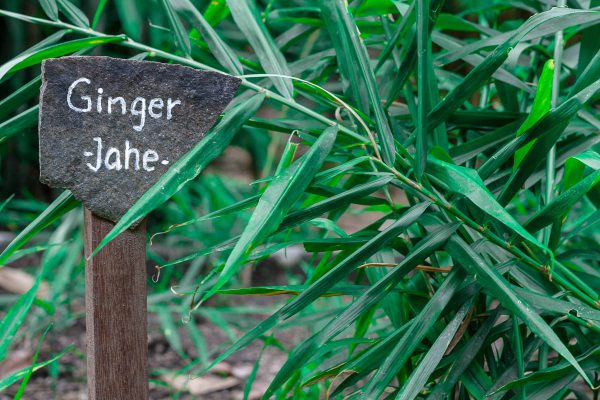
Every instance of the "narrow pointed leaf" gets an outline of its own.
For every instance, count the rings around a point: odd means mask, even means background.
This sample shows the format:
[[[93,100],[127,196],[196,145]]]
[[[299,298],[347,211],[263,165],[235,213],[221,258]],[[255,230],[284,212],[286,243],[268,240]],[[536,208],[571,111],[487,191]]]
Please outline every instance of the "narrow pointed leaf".
[[[74,24],[81,27],[86,28],[90,26],[89,20],[85,14],[78,8],[72,3],[68,0],[56,0],[59,8],[62,13]]]
[[[280,175],[276,176],[271,182],[261,197],[245,229],[228,258],[223,269],[220,274],[218,279],[210,293],[204,296],[205,299],[229,282],[232,276],[239,270],[246,258],[255,247],[261,244],[267,236],[276,230],[290,209],[303,194],[305,190],[322,166],[333,146],[338,130],[337,125],[324,130],[308,152],[296,161]]]
[[[0,255],[0,269],[12,255],[30,240],[38,233],[54,222],[66,213],[80,204],[69,191],[65,191],[53,202],[33,221],[15,237]]]
[[[571,120],[577,113],[600,89],[600,78],[591,85],[572,97],[541,119],[530,129],[531,135],[540,133],[538,139],[522,161],[519,168],[514,171],[498,197],[498,202],[503,205],[508,204],[525,182],[546,157],[547,153],[555,144],[561,136]]]
[[[243,69],[242,65],[234,51],[218,34],[191,2],[190,0],[171,0],[173,4],[177,9],[182,11],[190,23],[202,36],[207,43],[209,48],[217,60],[233,75],[243,75]]]
[[[228,0],[227,4],[236,23],[254,50],[265,72],[278,75],[291,75],[285,58],[277,46],[263,22],[254,0]],[[287,98],[293,98],[293,85],[289,79],[278,77],[272,77],[271,79],[280,94]]]
[[[55,362],[63,356],[69,351],[73,350],[74,348],[71,344],[64,349],[64,350],[52,357],[44,361],[34,364],[33,369],[30,367],[26,367],[19,370],[1,378],[0,379],[0,391],[4,390],[13,384],[19,381],[25,377],[30,371],[35,372]]]
[[[359,297],[338,316],[325,328],[311,338],[303,342],[301,346],[293,353],[272,381],[264,395],[268,396],[273,393],[279,386],[285,382],[298,367],[307,363],[312,355],[322,346],[345,329],[360,316],[376,304],[390,292],[403,277],[437,249],[444,244],[450,235],[458,228],[458,224],[454,224],[447,227],[443,227],[433,232],[417,244],[398,266],[394,267],[388,274],[367,290],[364,294]]]
[[[429,160],[432,174],[447,184],[453,192],[459,193],[471,200],[477,207],[509,228],[516,234],[543,250],[547,248],[534,237],[510,214],[498,203],[493,195],[487,188],[475,171],[464,167],[454,165],[431,157]]]
[[[123,216],[115,226],[106,236],[94,251],[91,256],[95,254],[111,240],[126,229],[134,222],[143,217],[167,200],[176,193],[188,182],[200,174],[208,164],[222,153],[242,126],[260,107],[264,99],[264,94],[257,94],[243,102],[239,103],[227,112],[216,126],[212,128],[198,144],[170,167],[167,171]]]
[[[336,46],[336,53],[341,70],[346,72],[348,85],[358,85],[352,92],[355,100],[364,113],[371,109],[375,122],[384,160],[389,165],[393,165],[395,158],[394,140],[387,116],[381,102],[379,91],[366,47],[361,39],[355,23],[344,1],[340,0],[322,2],[322,11],[331,36]],[[368,105],[364,102],[369,99]]]
[[[422,215],[429,206],[429,203],[421,203],[406,211],[397,221],[342,260],[293,300],[247,333],[224,352],[217,357],[206,370],[210,369],[219,362],[224,360],[262,335],[278,323],[295,315],[333,287],[345,276],[354,270],[365,260],[377,252],[391,240],[395,238]]]
[[[437,320],[446,306],[457,291],[464,278],[464,274],[460,271],[453,271],[450,275],[439,288],[427,304],[419,313],[409,328],[386,356],[385,360],[369,381],[364,390],[363,399],[372,399],[379,398],[391,381],[396,373],[400,370],[426,335]]]
[[[58,8],[56,2],[56,0],[39,0],[39,2],[42,8],[48,17],[52,20],[57,21],[58,19]]]
[[[185,29],[181,21],[175,11],[171,3],[171,0],[161,0],[164,9],[168,19],[175,41],[175,43],[179,49],[183,52],[185,56],[190,57],[191,53],[191,47],[187,31]]]
[[[554,60],[550,59],[545,63],[538,84],[532,107],[527,117],[523,123],[519,128],[516,135],[519,136],[529,129],[546,114],[550,111],[553,82],[554,68]],[[524,157],[535,143],[532,141],[515,152],[514,168],[518,167]]]
[[[549,204],[533,216],[524,226],[529,232],[535,232],[551,224],[569,212],[575,203],[577,203],[580,199],[600,182],[600,169],[590,174],[585,178],[558,196]]]
[[[0,143],[17,134],[23,132],[23,131],[36,125],[38,121],[39,106],[36,105],[9,119],[1,123],[0,124]]]
[[[107,36],[103,37],[92,37],[74,40],[45,47],[30,53],[24,53],[9,61],[0,67],[0,80],[9,74],[30,66],[39,64],[43,59],[60,57],[69,54],[73,53],[84,48],[92,47],[106,43],[123,41],[126,38],[122,36]]]
[[[537,14],[528,19],[525,23],[500,44],[485,58],[483,62],[468,73],[464,78],[429,114],[428,118],[429,128],[432,129],[445,120],[477,89],[501,66],[508,57],[509,52],[525,37],[536,30],[548,25],[552,22],[559,21],[577,13],[579,17],[585,18],[591,15],[597,16],[597,21],[600,22],[600,12],[589,13],[589,11],[568,9],[564,8],[554,8],[548,11]]]
[[[472,300],[463,304],[454,317],[448,324],[429,349],[425,355],[420,361],[418,367],[414,370],[406,383],[398,393],[395,399],[402,400],[411,400],[417,397],[438,365],[458,329],[472,307]]]
[[[511,288],[509,283],[494,269],[489,267],[486,262],[479,257],[462,239],[456,238],[452,238],[449,242],[447,249],[453,259],[471,275],[491,294],[506,308],[510,310],[514,313],[537,335],[569,362],[581,375],[586,382],[591,386],[592,384],[589,378],[577,361],[566,346],[542,318],[530,307],[524,299],[519,297]]]

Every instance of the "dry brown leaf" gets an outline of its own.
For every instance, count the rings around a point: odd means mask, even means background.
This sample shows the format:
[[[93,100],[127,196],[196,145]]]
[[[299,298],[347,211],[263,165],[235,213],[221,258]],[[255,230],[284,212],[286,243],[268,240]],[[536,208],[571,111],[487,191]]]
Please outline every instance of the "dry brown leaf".
[[[220,391],[234,387],[241,383],[237,378],[231,377],[222,378],[210,375],[208,375],[196,378],[191,378],[188,376],[182,375],[169,374],[161,376],[161,379],[175,389],[182,391],[186,391],[193,395],[202,395]]]
[[[2,267],[0,270],[0,288],[12,293],[22,294],[28,291],[33,285],[36,278],[29,274],[19,269],[8,267]],[[41,282],[37,295],[38,298],[47,298],[49,288],[47,282]]]

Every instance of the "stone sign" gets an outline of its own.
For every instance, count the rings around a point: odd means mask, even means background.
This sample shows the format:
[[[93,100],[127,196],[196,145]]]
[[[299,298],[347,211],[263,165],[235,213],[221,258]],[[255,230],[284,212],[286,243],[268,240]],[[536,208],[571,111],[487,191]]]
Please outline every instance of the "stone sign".
[[[50,186],[70,189],[76,198],[96,215],[115,222],[151,187],[170,166],[200,141],[232,99],[241,81],[237,78],[214,72],[201,71],[179,65],[101,57],[65,57],[45,60],[42,65],[42,84],[40,102],[39,137],[40,151],[40,180]]]

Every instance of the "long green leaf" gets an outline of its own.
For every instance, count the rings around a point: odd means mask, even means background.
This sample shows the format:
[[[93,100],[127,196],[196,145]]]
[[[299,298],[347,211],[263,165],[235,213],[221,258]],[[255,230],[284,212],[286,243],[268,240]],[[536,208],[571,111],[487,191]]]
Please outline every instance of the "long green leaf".
[[[519,136],[529,129],[546,114],[550,111],[551,105],[551,99],[553,83],[554,68],[554,60],[551,59],[546,62],[542,71],[542,73],[538,81],[538,85],[532,107],[526,119],[517,131],[517,136]],[[518,167],[522,160],[534,144],[533,140],[515,152],[514,168]]]
[[[445,399],[447,393],[451,391],[453,387],[476,357],[480,351],[484,343],[495,324],[498,316],[499,309],[496,309],[487,319],[469,340],[465,344],[458,354],[455,363],[449,368],[449,372],[443,381],[438,382],[429,397],[429,400],[438,400]]]
[[[29,371],[35,372],[53,363],[60,358],[69,351],[73,350],[75,346],[69,345],[62,351],[56,355],[42,362],[35,364],[32,369],[31,367],[27,367],[23,368],[4,377],[0,378],[0,391],[4,390],[13,384],[17,382],[31,372]]]
[[[39,63],[44,59],[60,57],[65,55],[70,54],[82,49],[112,42],[118,42],[127,39],[123,36],[105,36],[103,37],[92,37],[74,40],[58,44],[43,48],[31,53],[24,53],[7,62],[0,67],[0,80],[8,74]]]
[[[30,240],[38,233],[61,217],[66,213],[79,205],[79,203],[69,191],[65,191],[55,199],[40,215],[18,234],[2,252],[0,255],[0,269],[12,255]]]
[[[431,105],[431,101],[429,89],[429,78],[430,66],[431,42],[429,36],[429,0],[416,0],[417,8],[417,66],[418,80],[417,78],[418,100],[416,122],[416,147],[415,162],[414,166],[417,179],[421,179],[426,166],[429,129],[428,128],[427,119]]]
[[[509,37],[502,43],[495,48],[493,52],[486,57],[483,62],[469,72],[451,92],[429,113],[428,118],[429,129],[433,129],[438,125],[445,120],[478,88],[502,65],[507,58],[510,51],[531,32],[550,23],[566,19],[572,16],[585,19],[595,18],[594,21],[600,22],[600,12],[592,12],[584,10],[579,10],[560,8],[553,8],[552,10],[540,13],[533,16],[529,19]]]
[[[265,394],[266,398],[290,377],[292,373],[306,363],[315,352],[328,341],[340,333],[362,314],[366,312],[388,294],[404,276],[446,242],[449,236],[458,228],[458,224],[454,224],[447,227],[443,227],[433,232],[417,244],[405,258],[384,277],[358,298],[339,315],[325,328],[304,342],[290,357],[274,378]]]
[[[390,352],[384,355],[385,359],[366,386],[362,398],[366,400],[378,398],[384,391],[395,375],[404,365],[421,341],[437,320],[447,305],[458,289],[464,278],[464,274],[460,271],[453,271],[450,275],[439,288],[434,295],[426,305],[419,313],[412,324],[397,342]]]
[[[562,133],[569,122],[577,113],[592,97],[600,88],[600,80],[573,95],[558,107],[546,114],[531,127],[495,152],[481,167],[477,172],[483,180],[488,179],[493,172],[510,159],[514,155],[518,148],[525,144],[527,140],[533,140],[538,139],[536,145],[540,144],[539,137],[544,137],[549,143],[543,145],[544,148],[552,145]],[[525,170],[518,179],[522,182],[529,176],[534,168],[531,167],[532,161],[523,165],[524,167],[513,172],[513,176],[523,170]],[[537,160],[538,164],[546,157],[547,151],[542,153],[536,153],[530,150],[526,156]],[[507,193],[507,200],[498,199],[501,204],[509,203],[510,199]],[[518,188],[516,181],[511,191]],[[598,80],[598,75],[594,79]]]
[[[475,171],[470,169],[445,162],[432,157],[429,159],[430,169],[433,175],[448,185],[453,192],[459,193],[471,200],[477,207],[509,228],[516,234],[543,250],[547,250],[545,246],[534,237],[510,214],[498,203],[493,195],[487,188]]]
[[[17,134],[23,132],[23,131],[36,125],[38,121],[39,106],[36,105],[9,119],[1,123],[0,124],[0,143]]]
[[[26,374],[23,376],[21,384],[13,400],[20,400],[22,397],[28,382],[35,368],[40,351],[42,343],[43,343],[48,332],[52,328],[53,324],[51,322],[44,330],[38,342],[37,348],[33,356],[32,364]]]
[[[95,29],[100,20],[101,17],[105,7],[108,0],[99,0],[94,15],[91,26],[92,29]]]
[[[562,135],[569,122],[576,114],[600,89],[600,78],[591,85],[586,88],[563,103],[552,112],[548,113],[545,118],[540,119],[529,131],[533,137],[533,132],[546,132],[538,137],[538,139],[522,161],[519,168],[514,171],[498,197],[498,202],[504,206],[513,198],[520,188],[534,171],[546,157],[547,153]]]
[[[85,28],[89,28],[90,24],[89,20],[85,14],[73,4],[68,0],[56,0],[58,7],[63,14],[72,22],[76,25]]]
[[[6,358],[7,351],[15,335],[25,320],[34,301],[46,268],[42,268],[32,286],[27,292],[20,296],[16,303],[10,308],[4,317],[0,322],[0,362]]]
[[[191,53],[191,47],[187,31],[185,29],[181,21],[175,11],[171,3],[171,0],[162,0],[163,7],[165,10],[173,35],[175,39],[175,43],[179,49],[183,52],[185,56],[190,57]]]
[[[418,366],[412,373],[408,380],[397,394],[396,399],[403,400],[411,400],[417,397],[438,365],[448,347],[453,339],[461,324],[471,309],[473,301],[471,300],[463,304],[454,317],[448,324],[432,345],[425,355],[420,361]]]
[[[236,23],[254,50],[265,72],[278,75],[291,75],[285,58],[278,48],[262,20],[254,0],[227,0],[227,4]],[[279,77],[272,77],[271,79],[277,89],[285,98],[293,98],[293,86],[290,80]]]
[[[209,48],[215,57],[231,74],[238,75],[243,75],[243,67],[237,56],[231,47],[224,41],[220,37],[217,33],[196,8],[189,0],[171,0],[173,4],[177,9],[182,11],[189,21],[200,33],[206,41]]]
[[[337,44],[336,53],[341,70],[346,71],[348,84],[358,86],[352,91],[358,104],[362,104],[362,111],[366,113],[370,107],[375,118],[375,122],[384,160],[389,165],[393,165],[395,160],[394,140],[385,111],[382,106],[380,96],[375,77],[366,48],[362,40],[351,15],[343,0],[321,2],[322,10],[326,24],[329,28],[330,36],[335,38],[333,44]],[[368,106],[363,103],[366,99],[370,100]]]
[[[405,212],[397,221],[342,260],[293,300],[247,333],[224,352],[217,357],[206,370],[210,369],[219,362],[227,358],[238,350],[252,342],[280,322],[293,316],[306,307],[338,283],[345,276],[354,270],[365,260],[381,249],[389,241],[396,237],[420,217],[429,206],[429,203],[420,203]]]
[[[18,109],[24,102],[28,100],[35,95],[39,94],[39,90],[41,83],[41,75],[38,76],[14,92],[10,95],[0,101],[0,118],[3,118],[10,113]],[[0,128],[0,132],[2,131]]]
[[[524,226],[529,232],[535,232],[552,223],[563,216],[570,211],[574,204],[580,200],[580,199],[600,182],[600,169],[590,174],[585,178],[554,199],[551,203],[535,214]]]
[[[39,0],[39,2],[42,8],[48,17],[52,20],[57,21],[58,19],[58,8],[56,2],[56,0]]]
[[[192,149],[171,166],[167,171],[123,216],[93,252],[91,256],[95,254],[110,241],[126,229],[133,223],[146,215],[167,200],[176,193],[188,182],[201,173],[208,164],[222,153],[242,126],[261,106],[265,96],[259,93],[238,104],[225,114],[221,121],[207,133],[203,139]]]
[[[555,8],[535,15],[541,15],[540,19],[544,19],[553,23],[546,23],[544,21],[534,29],[529,31],[523,36],[522,40],[529,41],[553,34],[560,30],[573,27],[579,29],[584,26],[592,26],[600,21],[600,15],[597,10],[588,10],[577,8]],[[492,46],[499,45],[508,40],[522,30],[523,25],[517,29],[498,34],[490,35],[487,38],[470,43],[456,51],[440,55],[436,61],[441,65],[446,65],[462,58],[466,55]],[[535,22],[540,22],[530,19],[524,23]]]
[[[496,393],[524,386],[533,383],[541,383],[550,382],[561,378],[567,375],[576,374],[575,368],[569,362],[561,362],[556,365],[550,367],[543,370],[532,373],[522,378],[514,380],[511,382],[502,386],[493,393]],[[600,368],[600,347],[596,347],[591,349],[577,359],[580,364],[587,370],[596,371]]]
[[[455,237],[450,240],[447,247],[448,252],[453,258],[457,264],[464,268],[470,274],[475,277],[477,281],[505,307],[517,315],[531,330],[534,333],[544,340],[548,345],[554,349],[571,364],[572,364],[590,386],[592,386],[591,381],[577,361],[565,345],[541,317],[528,306],[524,299],[519,297],[511,288],[509,283],[494,269],[489,267],[486,262],[482,259],[472,250],[470,246],[460,239]]]
[[[566,160],[563,181],[563,187],[565,191],[569,189],[582,179],[584,175],[584,171],[586,167],[590,167],[595,171],[600,169],[600,153],[590,149],[583,152]]]
[[[333,146],[338,132],[338,126],[333,126],[324,130],[317,140],[311,147],[308,152],[296,161],[280,175],[276,176],[271,182],[261,197],[253,214],[236,245],[229,256],[221,273],[211,292],[205,295],[205,300],[214,292],[224,286],[239,269],[252,250],[263,242],[267,236],[276,230],[290,209],[302,195],[316,174],[321,168]]]

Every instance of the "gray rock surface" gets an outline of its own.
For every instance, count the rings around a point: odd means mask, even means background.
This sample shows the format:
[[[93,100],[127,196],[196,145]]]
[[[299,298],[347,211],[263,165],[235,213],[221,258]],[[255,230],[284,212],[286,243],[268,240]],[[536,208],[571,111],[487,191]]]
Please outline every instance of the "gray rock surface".
[[[101,57],[65,57],[45,60],[42,65],[43,84],[41,89],[39,129],[40,157],[40,180],[50,186],[70,189],[76,198],[98,216],[116,222],[160,177],[176,161],[200,141],[232,99],[241,82],[238,78],[218,73],[201,71],[179,65]]]

